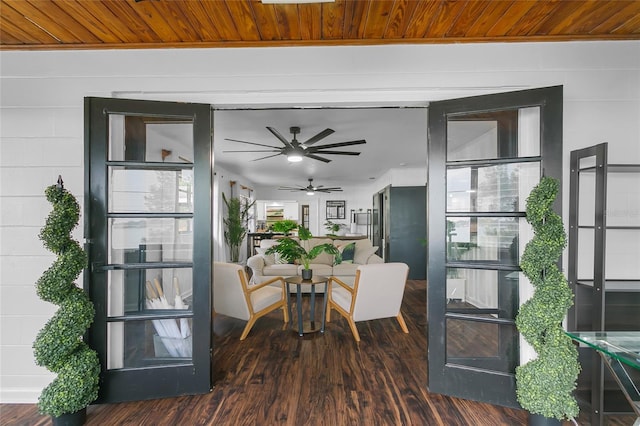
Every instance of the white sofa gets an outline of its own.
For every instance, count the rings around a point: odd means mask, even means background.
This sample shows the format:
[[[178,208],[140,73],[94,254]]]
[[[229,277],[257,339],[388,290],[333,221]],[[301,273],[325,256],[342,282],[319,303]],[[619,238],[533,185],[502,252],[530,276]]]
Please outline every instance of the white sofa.
[[[313,275],[334,276],[353,286],[357,267],[364,264],[384,263],[381,257],[375,254],[378,248],[368,239],[350,240],[342,240],[318,237],[314,237],[309,240],[300,242],[307,251],[318,244],[331,243],[341,249],[354,242],[355,247],[352,261],[348,260],[334,266],[334,256],[323,252],[312,261],[310,267],[313,271]],[[251,268],[252,274],[251,281],[256,284],[277,276],[286,277],[290,276],[301,275],[302,266],[297,264],[279,263],[276,255],[269,255],[263,254],[267,249],[278,242],[278,240],[262,240],[258,249],[259,253],[249,258],[246,265]],[[324,292],[325,285],[316,285],[316,292]],[[310,292],[310,285],[302,285],[302,292]],[[295,286],[291,286],[291,291],[296,292]]]

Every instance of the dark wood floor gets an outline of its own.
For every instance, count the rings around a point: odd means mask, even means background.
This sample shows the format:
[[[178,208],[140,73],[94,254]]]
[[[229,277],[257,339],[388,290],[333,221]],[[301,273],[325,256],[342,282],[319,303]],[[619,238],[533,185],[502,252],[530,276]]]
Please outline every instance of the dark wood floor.
[[[355,343],[346,322],[335,313],[325,335],[300,339],[291,330],[282,330],[282,315],[274,312],[259,321],[244,342],[238,341],[245,322],[218,315],[214,321],[214,391],[205,395],[117,404],[89,406],[87,425],[379,425],[417,425],[472,426],[526,425],[527,414],[521,410],[511,409],[429,393],[426,388],[427,379],[426,340],[426,285],[424,281],[409,281],[403,303],[403,312],[410,334],[402,334],[395,318],[358,323],[362,341],[359,345]],[[0,425],[51,425],[49,417],[39,415],[34,404],[5,404],[0,406]],[[611,418],[609,425],[632,425],[633,416]],[[585,426],[591,424],[582,412],[578,423]]]

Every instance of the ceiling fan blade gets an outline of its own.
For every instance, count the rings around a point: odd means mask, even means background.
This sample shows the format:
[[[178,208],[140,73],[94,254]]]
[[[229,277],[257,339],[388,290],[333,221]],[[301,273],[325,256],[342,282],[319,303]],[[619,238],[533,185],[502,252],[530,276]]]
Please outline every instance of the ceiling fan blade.
[[[340,188],[332,189],[328,189],[328,188],[326,189],[319,189],[315,191],[318,192],[327,193],[336,192],[340,192],[344,191]]]
[[[288,148],[293,148],[293,147],[290,142],[286,139],[274,128],[267,126],[266,128],[275,136]]]
[[[328,159],[314,155],[310,153],[305,155],[307,156],[305,157],[321,161],[327,163],[332,162],[330,161],[332,160]]]
[[[300,188],[291,187],[284,187],[282,186],[277,189],[281,190],[285,190],[298,191],[305,191],[308,189],[306,188],[298,187]]]
[[[259,158],[252,160],[250,161],[256,161],[265,159],[275,157],[281,155],[279,152],[278,154],[276,154],[272,155]]]
[[[314,136],[308,139],[307,141],[303,142],[303,145],[308,146],[326,137],[335,132],[333,129],[327,128]]]
[[[350,141],[331,144],[324,145],[320,146],[307,148],[307,151],[314,152],[319,149],[332,148],[348,146],[364,144],[366,144],[366,140],[358,140],[354,141]]]
[[[356,156],[361,154],[360,152],[342,151],[333,151],[329,150],[325,151],[323,150],[319,150],[314,152],[317,154],[325,154],[344,155],[356,155]]]
[[[329,187],[325,188],[321,188],[318,190],[321,190],[326,191],[324,190],[333,191],[342,191],[342,188],[340,187]]]
[[[260,146],[278,149],[281,149],[279,148],[280,147],[263,144],[252,142],[251,142],[240,140],[225,138],[225,140],[242,143]]]
[[[243,153],[262,152],[278,152],[279,154],[280,150],[278,149],[274,149],[270,150],[226,150],[221,152],[226,153],[236,153],[240,152]]]

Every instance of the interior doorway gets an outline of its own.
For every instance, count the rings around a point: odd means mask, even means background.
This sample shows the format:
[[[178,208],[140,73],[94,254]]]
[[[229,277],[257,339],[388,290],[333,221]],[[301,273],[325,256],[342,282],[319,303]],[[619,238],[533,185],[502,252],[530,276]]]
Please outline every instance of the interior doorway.
[[[426,173],[428,161],[430,172],[444,172],[445,158],[436,164],[427,158],[427,129],[426,106],[415,108],[353,108],[350,113],[371,115],[384,112],[388,114],[410,111],[417,113],[415,118],[379,119],[367,118],[370,122],[366,129],[370,131],[375,128],[375,136],[368,137],[361,134],[363,128],[345,119],[345,108],[244,110],[214,109],[215,124],[214,135],[214,150],[222,149],[215,153],[216,166],[247,178],[259,188],[278,194],[277,189],[268,189],[281,184],[277,181],[281,178],[304,181],[312,177],[316,183],[325,178],[328,186],[346,178],[348,172],[352,172],[355,164],[332,160],[330,167],[320,167],[322,162],[307,162],[306,167],[297,168],[287,163],[263,167],[268,160],[247,156],[247,152],[222,142],[228,139],[244,140],[261,144],[269,134],[264,129],[269,126],[285,129],[293,127],[309,128],[309,134],[316,134],[333,121],[326,120],[319,124],[311,124],[304,115],[311,111],[321,114],[337,113],[335,119],[352,132],[345,131],[340,134],[343,140],[364,138],[372,140],[381,136],[384,140],[379,151],[381,155],[367,158],[363,155],[362,168],[357,168],[358,173],[351,174],[349,185],[356,187],[360,183],[359,192],[364,207],[371,202],[371,196],[382,188],[395,183],[400,186],[408,184],[407,180],[420,176],[420,169],[424,174],[420,184],[427,182]],[[445,247],[440,242],[429,248],[428,261],[429,270],[434,267],[433,273],[429,273],[432,289],[434,280],[444,283],[445,258],[441,257]],[[446,222],[443,218],[432,233],[430,228],[429,245],[434,237],[445,236]],[[241,125],[228,116],[241,112],[252,116]],[[408,161],[401,160],[396,155],[403,152],[401,148],[418,141],[408,152]],[[431,206],[429,211],[437,211],[438,215],[425,215],[425,220],[438,220],[446,211],[441,205],[441,210],[434,210]],[[406,134],[414,125],[423,138],[407,138]],[[553,110],[553,120],[561,125],[561,108]],[[275,111],[282,115],[281,124],[276,125],[270,117]],[[482,400],[482,396],[464,394],[466,398]],[[326,197],[317,203],[321,212]],[[513,387],[505,387],[504,393],[513,393]],[[380,166],[386,161],[394,165],[387,168]],[[433,315],[434,310],[429,300],[429,315]],[[436,335],[429,324],[429,336]],[[443,289],[441,294],[435,294],[445,300],[445,294]],[[435,342],[443,347],[446,340]],[[491,96],[477,97],[490,100]],[[357,206],[346,205],[347,210]],[[429,357],[430,368],[432,363],[430,350]],[[430,372],[430,378],[438,375]],[[264,198],[275,198],[265,194]],[[391,168],[395,171],[386,174]],[[382,123],[381,127],[373,126]]]

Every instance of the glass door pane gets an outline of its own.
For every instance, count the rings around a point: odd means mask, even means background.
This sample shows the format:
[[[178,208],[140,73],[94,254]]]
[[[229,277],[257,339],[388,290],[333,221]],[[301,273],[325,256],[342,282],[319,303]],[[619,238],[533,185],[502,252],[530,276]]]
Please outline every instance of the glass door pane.
[[[107,309],[109,314],[107,367],[111,369],[190,362],[193,354],[190,322],[192,314],[188,295],[192,295],[193,229],[193,195],[195,190],[193,182],[193,128],[193,120],[137,115],[109,114],[109,125],[108,200],[108,221],[107,238],[109,242],[108,262],[115,268],[124,268],[125,274],[109,273],[107,282],[108,292]],[[172,316],[164,319],[147,319],[158,314]]]
[[[521,116],[519,109],[453,115],[447,119],[446,238],[447,286],[448,290],[445,326],[447,342],[446,355],[447,364],[482,368],[498,372],[513,374],[518,363],[519,349],[518,334],[514,324],[518,303],[519,265],[521,233],[530,234],[530,228],[523,216],[526,197],[540,177],[540,162],[537,156],[534,161],[522,162],[518,160],[520,148],[524,147],[527,152],[539,152],[539,131],[525,134],[519,130],[522,125],[529,130],[528,122],[539,123],[539,108],[526,108]]]

